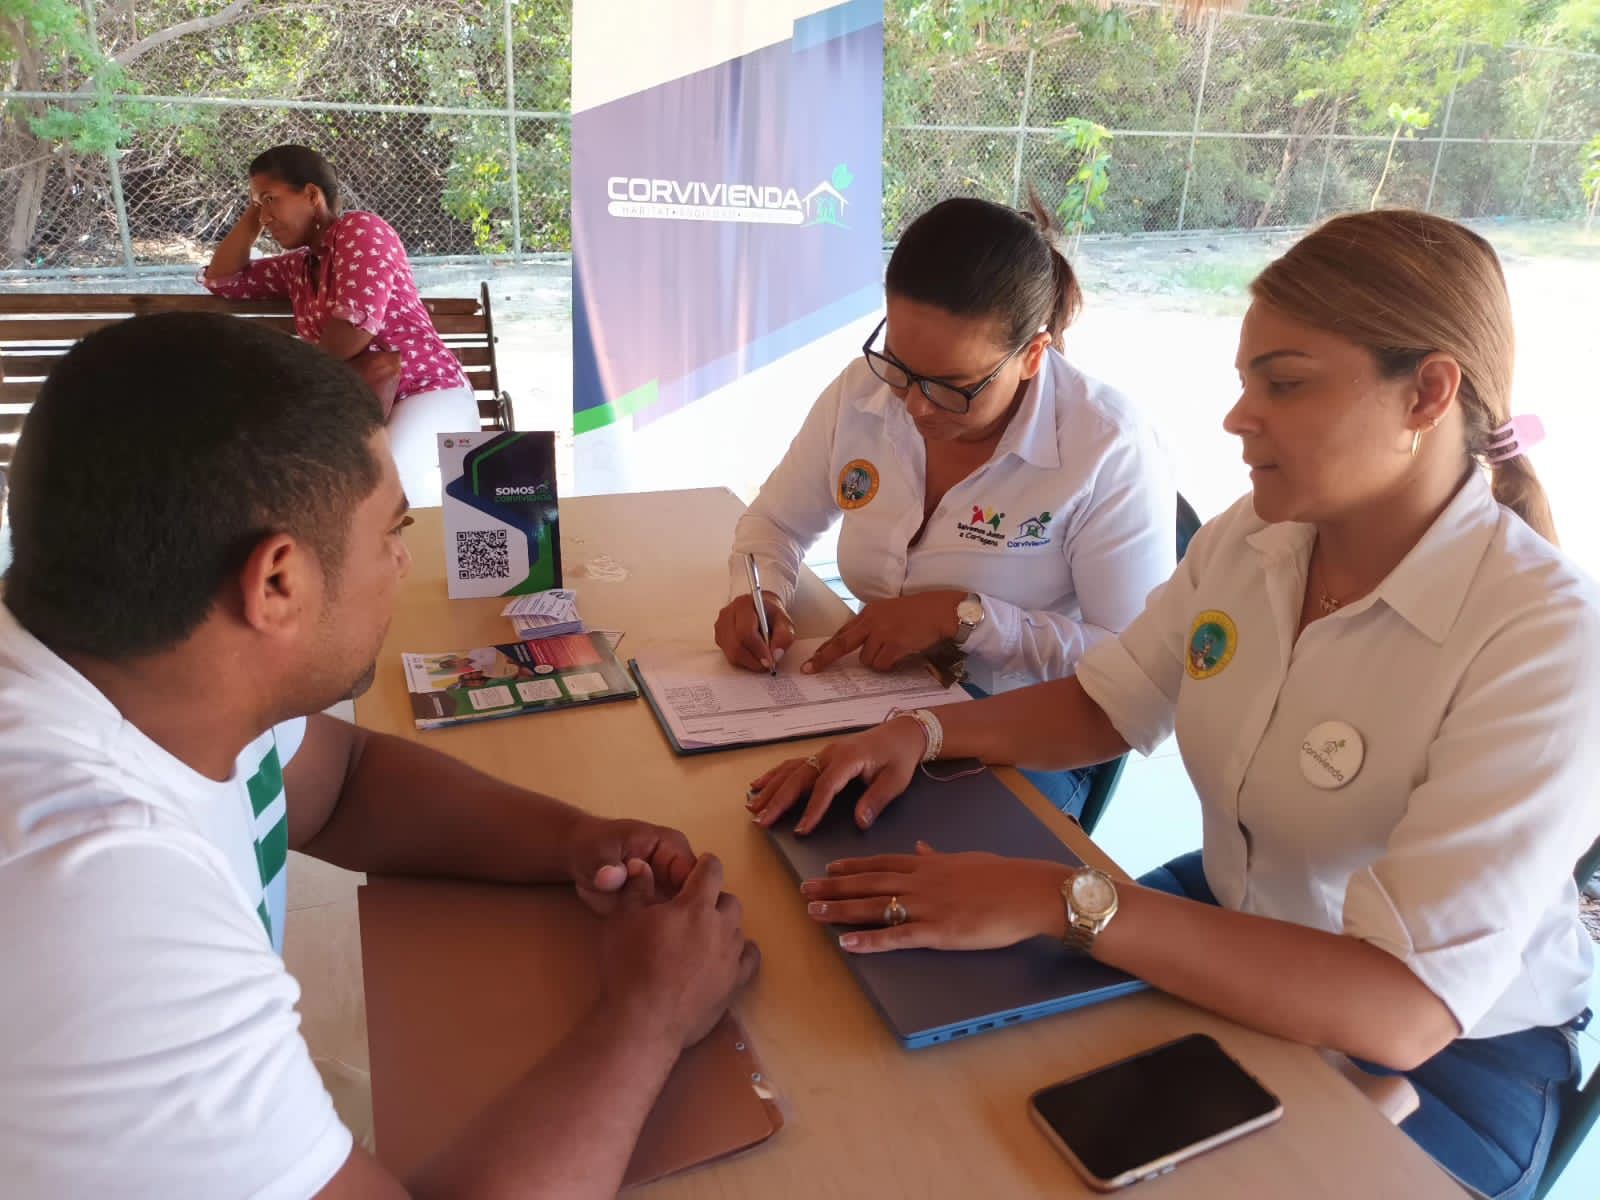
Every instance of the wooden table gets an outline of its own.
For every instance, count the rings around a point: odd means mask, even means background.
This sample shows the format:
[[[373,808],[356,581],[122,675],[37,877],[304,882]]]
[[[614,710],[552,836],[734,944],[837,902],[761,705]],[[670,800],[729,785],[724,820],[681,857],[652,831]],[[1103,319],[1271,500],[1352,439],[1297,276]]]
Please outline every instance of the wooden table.
[[[680,759],[671,754],[645,703],[618,703],[419,735],[414,732],[398,660],[401,651],[443,650],[505,640],[501,601],[448,601],[444,590],[440,513],[427,509],[406,536],[415,559],[380,661],[377,685],[356,707],[360,724],[424,741],[505,779],[555,795],[597,813],[647,818],[683,828],[698,850],[714,850],[726,864],[728,886],[745,901],[746,929],[764,948],[764,970],[737,1006],[783,1100],[789,1124],[770,1143],[744,1156],[645,1189],[659,1197],[994,1197],[1091,1195],[1031,1124],[1024,1103],[1034,1089],[1188,1032],[1210,1032],[1284,1101],[1280,1124],[1137,1189],[1142,1200],[1170,1197],[1461,1197],[1461,1188],[1312,1050],[1246,1030],[1164,995],[1145,993],[941,1047],[907,1052],[895,1042],[802,904],[788,872],[742,808],[746,782],[779,756],[807,752],[804,746],[754,749]],[[561,502],[563,564],[590,627],[626,630],[623,657],[665,640],[710,639],[714,616],[728,596],[727,548],[742,505],[723,489],[582,498]],[[829,633],[847,613],[840,601],[807,571],[793,613],[802,637]],[[1001,776],[1084,860],[1115,870],[1105,855],[1013,771]],[[625,582],[609,582],[589,565],[603,556],[628,572]]]

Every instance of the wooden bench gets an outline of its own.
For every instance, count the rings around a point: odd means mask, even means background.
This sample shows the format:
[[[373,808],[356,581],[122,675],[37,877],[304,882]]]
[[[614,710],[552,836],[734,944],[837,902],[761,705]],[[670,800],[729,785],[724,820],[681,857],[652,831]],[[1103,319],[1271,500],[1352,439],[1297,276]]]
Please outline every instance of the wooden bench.
[[[294,321],[287,301],[233,301],[205,294],[130,294],[17,292],[0,292],[0,470],[9,464],[24,418],[51,369],[75,342],[92,332],[135,315],[176,311],[205,311],[229,313],[293,335]],[[441,338],[458,358],[476,395],[483,429],[513,429],[511,398],[500,386],[489,292],[485,282],[477,298],[424,298],[424,303]]]

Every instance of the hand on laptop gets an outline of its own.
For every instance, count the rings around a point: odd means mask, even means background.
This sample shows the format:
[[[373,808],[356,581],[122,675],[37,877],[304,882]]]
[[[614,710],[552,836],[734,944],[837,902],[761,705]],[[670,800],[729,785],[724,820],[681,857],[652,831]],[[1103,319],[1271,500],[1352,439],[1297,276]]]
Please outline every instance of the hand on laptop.
[[[795,828],[799,834],[809,833],[816,827],[841,789],[858,777],[869,785],[855,807],[855,821],[864,830],[909,785],[927,747],[926,733],[911,717],[900,717],[831,744],[812,757],[788,759],[751,782],[746,804],[757,824],[769,829],[805,795],[810,798]]]
[[[987,853],[940,854],[920,841],[915,855],[886,855],[830,863],[828,877],[804,882],[802,892],[808,901],[808,915],[820,923],[879,927],[843,934],[839,944],[849,952],[871,953],[916,947],[950,950],[973,950],[1006,947],[1039,935],[1063,936],[1065,929],[1065,911],[1060,890],[1072,869],[1060,863],[1009,858]]]
[[[638,1021],[660,1023],[664,1034],[685,1048],[705,1038],[727,1009],[733,994],[756,974],[760,959],[758,947],[742,935],[742,905],[736,897],[722,891],[723,869],[715,855],[700,857],[677,894],[667,902],[654,904],[648,872],[632,876],[618,895],[621,912],[602,925],[601,961],[604,993],[609,1001],[634,1014]]]
[[[568,841],[569,869],[579,894],[596,912],[607,913],[617,909],[624,886],[634,881],[630,901],[637,904],[641,887],[648,886],[650,900],[675,896],[695,865],[695,857],[686,836],[676,830],[635,820],[613,820],[584,816],[577,822]]]

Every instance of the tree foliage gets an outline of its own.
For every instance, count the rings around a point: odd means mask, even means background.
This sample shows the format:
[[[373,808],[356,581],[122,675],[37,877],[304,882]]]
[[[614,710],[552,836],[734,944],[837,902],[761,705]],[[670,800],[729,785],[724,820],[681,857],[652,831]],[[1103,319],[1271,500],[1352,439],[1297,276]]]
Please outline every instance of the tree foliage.
[[[512,247],[504,5],[498,0],[428,0],[405,4],[376,0],[115,0],[94,4],[97,28],[91,31],[78,0],[0,0],[0,73],[32,52],[32,89],[72,93],[71,100],[8,110],[3,136],[7,145],[35,135],[50,148],[50,185],[31,197],[36,226],[11,257],[47,262],[89,240],[113,248],[116,240],[90,230],[106,207],[103,153],[119,144],[127,148],[120,165],[136,242],[182,257],[216,238],[243,202],[245,165],[261,148],[288,140],[314,145],[336,163],[352,204],[379,207],[418,254],[500,252]],[[570,158],[567,122],[558,118],[516,120],[522,244],[529,249],[561,249],[569,245],[567,185]],[[516,109],[564,114],[570,106],[570,0],[514,0],[511,29]],[[212,101],[288,99],[312,104],[417,106],[468,111],[419,113],[113,102],[108,97],[141,93]],[[7,195],[6,176],[0,174],[0,216],[31,198]]]
[[[1525,202],[1530,212],[1575,212],[1578,182],[1570,170],[1525,189],[1529,153],[1509,147],[1451,147],[1432,172],[1445,105],[1457,95],[1450,136],[1533,138],[1547,106],[1600,129],[1600,67],[1594,62],[1513,50],[1514,44],[1585,52],[1600,49],[1600,0],[1292,0],[1252,3],[1244,16],[1194,17],[1179,8],[1107,8],[1058,0],[888,0],[886,7],[886,227],[891,233],[939,194],[961,189],[1002,199],[1016,195],[1016,133],[942,135],[911,127],[943,124],[1016,128],[1026,95],[1029,133],[1021,140],[1026,179],[1056,197],[1072,186],[1070,160],[1050,130],[1068,120],[1090,120],[1118,134],[1100,230],[1173,229],[1181,206],[1189,228],[1305,223],[1319,211],[1365,207],[1378,187],[1390,202],[1421,204],[1433,182],[1436,208],[1462,216],[1509,212]],[[1201,133],[1239,132],[1248,139],[1198,138],[1191,163],[1189,138],[1204,73]],[[1325,135],[1335,130],[1373,140],[1330,144]]]
[[[1246,15],[1196,16],[1185,6],[1118,5],[1097,0],[885,0],[885,234],[892,237],[922,207],[955,192],[1015,201],[1031,183],[1075,230],[1120,231],[1189,228],[1298,224],[1337,209],[1425,201],[1450,214],[1578,215],[1584,206],[1578,146],[1600,132],[1600,60],[1516,48],[1600,52],[1600,0],[1250,0]],[[294,140],[321,148],[339,167],[351,203],[380,209],[418,254],[482,253],[570,246],[570,126],[560,117],[515,119],[519,229],[514,229],[503,0],[92,0],[92,28],[82,0],[0,0],[0,79],[13,91],[63,93],[62,101],[12,100],[0,116],[0,265],[118,262],[108,154],[117,153],[135,247],[142,259],[190,260],[221,233],[243,200],[245,163],[265,145]],[[571,0],[512,0],[510,33],[517,111],[563,114],[569,110]],[[1452,138],[1551,138],[1552,150],[1471,141],[1436,152],[1445,124]],[[339,105],[393,105],[386,111],[351,111]],[[1328,141],[1330,130],[1370,139]]]

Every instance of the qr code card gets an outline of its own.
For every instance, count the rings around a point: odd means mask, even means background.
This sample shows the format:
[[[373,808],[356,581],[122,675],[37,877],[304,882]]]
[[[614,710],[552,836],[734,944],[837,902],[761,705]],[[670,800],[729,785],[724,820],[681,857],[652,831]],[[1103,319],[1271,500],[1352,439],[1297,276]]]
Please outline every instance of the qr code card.
[[[446,576],[450,598],[466,598],[529,594],[561,586],[559,521],[556,495],[553,433],[482,432],[438,435],[443,494]]]

